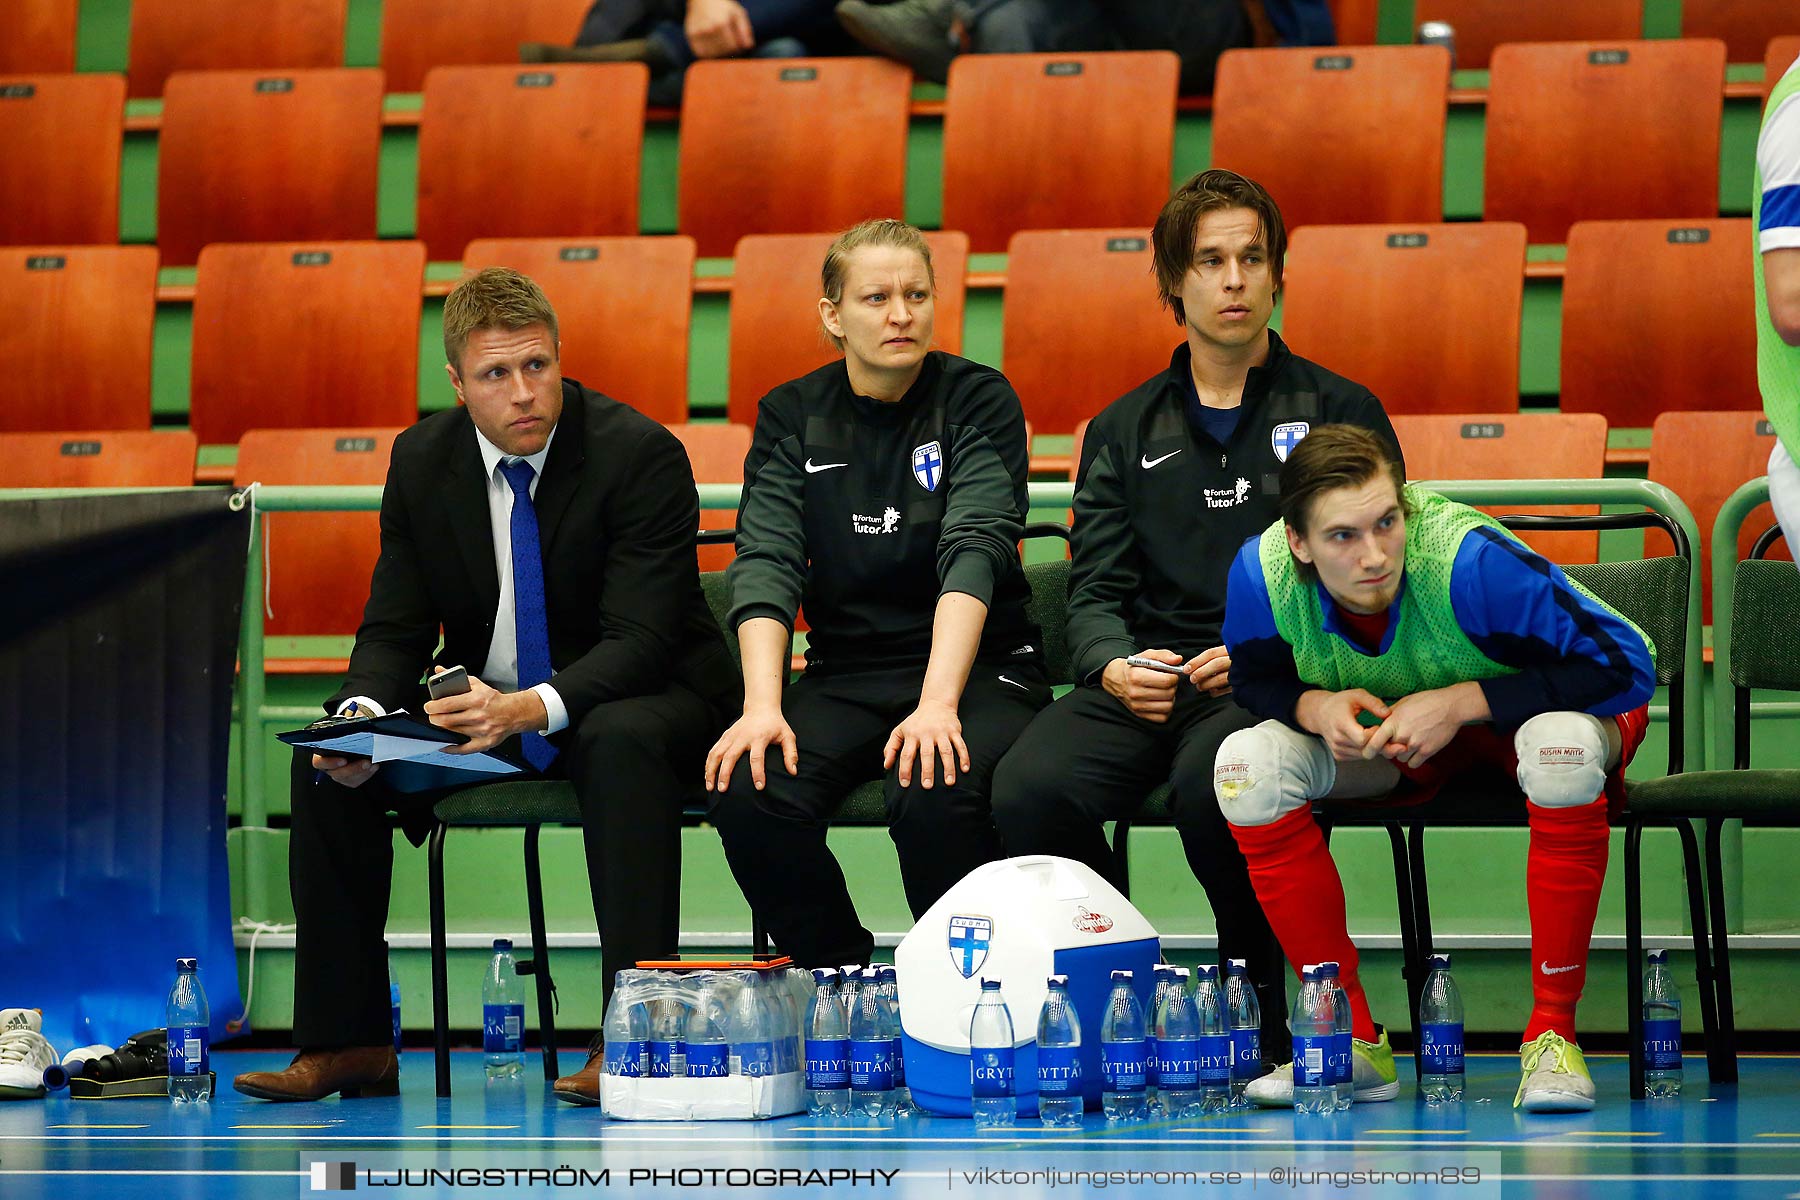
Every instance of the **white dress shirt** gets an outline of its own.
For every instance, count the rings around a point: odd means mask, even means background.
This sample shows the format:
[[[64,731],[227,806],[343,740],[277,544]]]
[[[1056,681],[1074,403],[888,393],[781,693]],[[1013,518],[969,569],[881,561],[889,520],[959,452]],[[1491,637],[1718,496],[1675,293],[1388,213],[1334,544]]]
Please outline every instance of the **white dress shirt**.
[[[488,508],[499,590],[489,657],[476,676],[498,691],[510,692],[518,689],[517,633],[511,546],[511,519],[515,495],[499,466],[509,457],[476,428],[477,441],[485,471]],[[534,686],[544,705],[549,720],[540,732],[551,735],[567,727],[569,721],[566,707],[556,689],[546,682]],[[534,469],[530,492],[534,500],[544,465],[556,432],[554,426],[543,450],[522,459]],[[340,707],[340,714],[353,705],[381,716],[384,710],[367,697],[352,697]]]

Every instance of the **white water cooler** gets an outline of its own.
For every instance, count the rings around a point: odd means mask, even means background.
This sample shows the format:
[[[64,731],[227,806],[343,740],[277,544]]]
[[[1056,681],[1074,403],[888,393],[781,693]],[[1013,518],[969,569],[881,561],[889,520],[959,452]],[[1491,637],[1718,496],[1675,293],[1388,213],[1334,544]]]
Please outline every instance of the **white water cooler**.
[[[1113,969],[1130,969],[1140,1002],[1147,1012],[1160,945],[1155,930],[1117,890],[1082,863],[1058,857],[1030,856],[989,863],[969,873],[932,906],[895,950],[907,1084],[917,1105],[938,1115],[970,1115],[969,1029],[982,978],[1001,980],[1014,1031],[1016,1092],[1021,1115],[1036,1116],[1036,1026],[1049,975],[1064,974],[1082,1026],[1083,1091],[1088,1109],[1098,1109],[1101,1089],[1100,1030]]]

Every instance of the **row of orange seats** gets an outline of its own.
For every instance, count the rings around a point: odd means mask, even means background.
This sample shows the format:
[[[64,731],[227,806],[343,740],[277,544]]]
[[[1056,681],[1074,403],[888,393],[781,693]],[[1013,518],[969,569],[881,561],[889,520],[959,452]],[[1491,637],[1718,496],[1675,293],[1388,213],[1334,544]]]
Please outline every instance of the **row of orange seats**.
[[[158,96],[169,73],[180,70],[334,67],[344,63],[348,0],[146,0],[131,0],[128,70],[133,96]],[[568,42],[574,37],[591,0],[383,0],[380,62],[396,91],[416,91],[431,66],[512,63],[521,41]],[[1459,67],[1485,68],[1495,47],[1505,42],[1636,39],[1644,33],[1642,0],[1417,0],[1413,8],[1416,22],[1446,22],[1455,29]],[[0,71],[47,72],[74,70],[80,0],[10,0],[0,15]],[[1753,61],[1770,37],[1793,31],[1791,0],[1680,0],[1680,35],[1726,40],[1733,61]],[[1365,44],[1375,38],[1381,0],[1330,0],[1340,42]]]
[[[1483,209],[1487,219],[1521,221],[1533,242],[1561,243],[1574,220],[1717,216],[1725,44],[1704,40],[1512,44],[1496,52],[1488,95]],[[974,252],[999,251],[1019,229],[1132,225],[1158,210],[1170,187],[1178,62],[1167,52],[1074,55],[997,55],[960,58],[944,109],[942,224],[968,233]],[[677,224],[705,256],[724,256],[743,235],[836,228],[905,210],[911,74],[891,61],[848,58],[700,62],[690,73],[682,111]],[[648,71],[636,63],[601,66],[437,68],[427,80],[419,131],[417,232],[434,260],[454,259],[472,238],[636,234]],[[384,81],[379,69],[322,69],[285,72],[181,72],[169,79],[159,136],[157,240],[166,265],[189,265],[208,243],[375,237]],[[1428,45],[1230,52],[1221,59],[1212,128],[1212,160],[1264,182],[1292,225],[1441,220],[1448,75],[1445,51]],[[1,76],[0,244],[105,243],[117,241],[124,81],[92,75]],[[1771,51],[1770,75],[1800,53],[1800,31]]]
[[[202,252],[194,296],[189,425],[203,444],[230,444],[250,428],[410,424],[417,415],[424,248],[419,242],[216,244]],[[1297,351],[1369,386],[1395,414],[1517,410],[1526,232],[1519,224],[1490,222],[1411,226],[1311,226],[1295,231],[1287,257],[1281,330]],[[1562,294],[1561,409],[1602,414],[1612,426],[1648,426],[1664,410],[1757,408],[1751,236],[1747,219],[1579,223],[1571,233]],[[1147,229],[1026,231],[1008,243],[1002,363],[1038,433],[1061,434],[1166,365],[1181,330],[1156,302]],[[0,250],[0,357],[45,386],[42,404],[0,406],[0,430],[149,427],[157,256],[151,247],[49,247]],[[538,279],[561,316],[565,371],[669,424],[685,422],[696,246],[690,238],[474,241],[464,267],[510,266]],[[747,237],[735,247],[730,313],[727,418],[748,425],[761,395],[833,357],[817,326],[818,268],[832,234]],[[929,233],[939,285],[937,346],[961,352],[969,239],[957,232]]]
[[[1494,413],[1394,417],[1412,479],[1600,478],[1605,466],[1607,422],[1594,414]],[[350,580],[366,578],[379,552],[378,520],[371,514],[286,514],[266,516],[271,635],[350,635],[359,621],[363,596],[357,588],[318,588],[311,583],[324,575]],[[189,432],[55,432],[0,435],[0,487],[183,486],[192,478],[196,443]],[[1723,502],[1738,486],[1763,474],[1775,435],[1758,413],[1670,412],[1656,418],[1648,475],[1681,495],[1698,519],[1703,557],[1709,555],[1712,525]],[[248,431],[239,445],[235,485],[377,485],[383,482],[395,427]],[[751,432],[740,424],[675,425],[701,483],[739,483]],[[1559,562],[1596,562],[1597,533],[1525,534],[1543,554]],[[1745,522],[1739,557],[1773,520],[1766,506]],[[701,547],[702,569],[720,569],[730,561],[730,546]],[[702,514],[706,526],[729,526],[729,515]],[[1595,510],[1564,506],[1530,511],[1567,512]],[[1646,554],[1666,553],[1664,547],[1646,546]]]

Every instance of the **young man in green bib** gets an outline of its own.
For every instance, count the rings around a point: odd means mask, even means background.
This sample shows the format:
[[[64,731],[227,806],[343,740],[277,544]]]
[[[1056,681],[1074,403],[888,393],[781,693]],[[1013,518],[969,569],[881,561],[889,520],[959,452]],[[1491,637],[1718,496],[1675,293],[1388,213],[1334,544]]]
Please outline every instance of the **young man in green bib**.
[[[1498,767],[1513,771],[1527,798],[1531,837],[1525,878],[1532,929],[1533,1011],[1521,1045],[1522,1082],[1514,1104],[1530,1111],[1587,1111],[1594,1106],[1594,1090],[1573,1027],[1607,858],[1609,805],[1622,801],[1623,770],[1642,739],[1655,680],[1651,646],[1641,632],[1481,512],[1405,483],[1388,445],[1362,428],[1339,425],[1316,429],[1291,452],[1280,473],[1280,519],[1244,546],[1231,567],[1224,630],[1234,695],[1263,722],[1226,738],[1216,760],[1214,792],[1248,864],[1252,884],[1290,963],[1339,962],[1353,1017],[1353,1078],[1360,1101],[1392,1099],[1399,1089],[1392,1051],[1368,1010],[1347,928],[1342,883],[1309,804],[1325,796],[1421,803],[1462,771]],[[1270,1106],[1291,1103],[1292,1071],[1278,1071],[1250,1085],[1250,1098]]]
[[[1755,265],[1759,381],[1766,414],[1778,436],[1768,467],[1772,504],[1791,545],[1800,537],[1800,470],[1793,456],[1800,452],[1800,63],[1790,65],[1770,93],[1758,146],[1753,212],[1757,240]]]

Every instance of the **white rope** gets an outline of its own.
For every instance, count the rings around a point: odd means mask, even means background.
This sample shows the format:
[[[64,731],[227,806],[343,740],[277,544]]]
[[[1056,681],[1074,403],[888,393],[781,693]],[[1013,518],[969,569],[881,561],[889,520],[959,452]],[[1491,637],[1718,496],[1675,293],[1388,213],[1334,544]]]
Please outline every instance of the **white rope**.
[[[227,1032],[237,1033],[249,1022],[255,982],[254,966],[257,941],[264,933],[284,934],[294,932],[298,925],[256,921],[246,917],[239,917],[237,923],[240,929],[248,930],[251,934],[246,972],[246,985],[242,1012],[237,1019],[227,1022]]]

